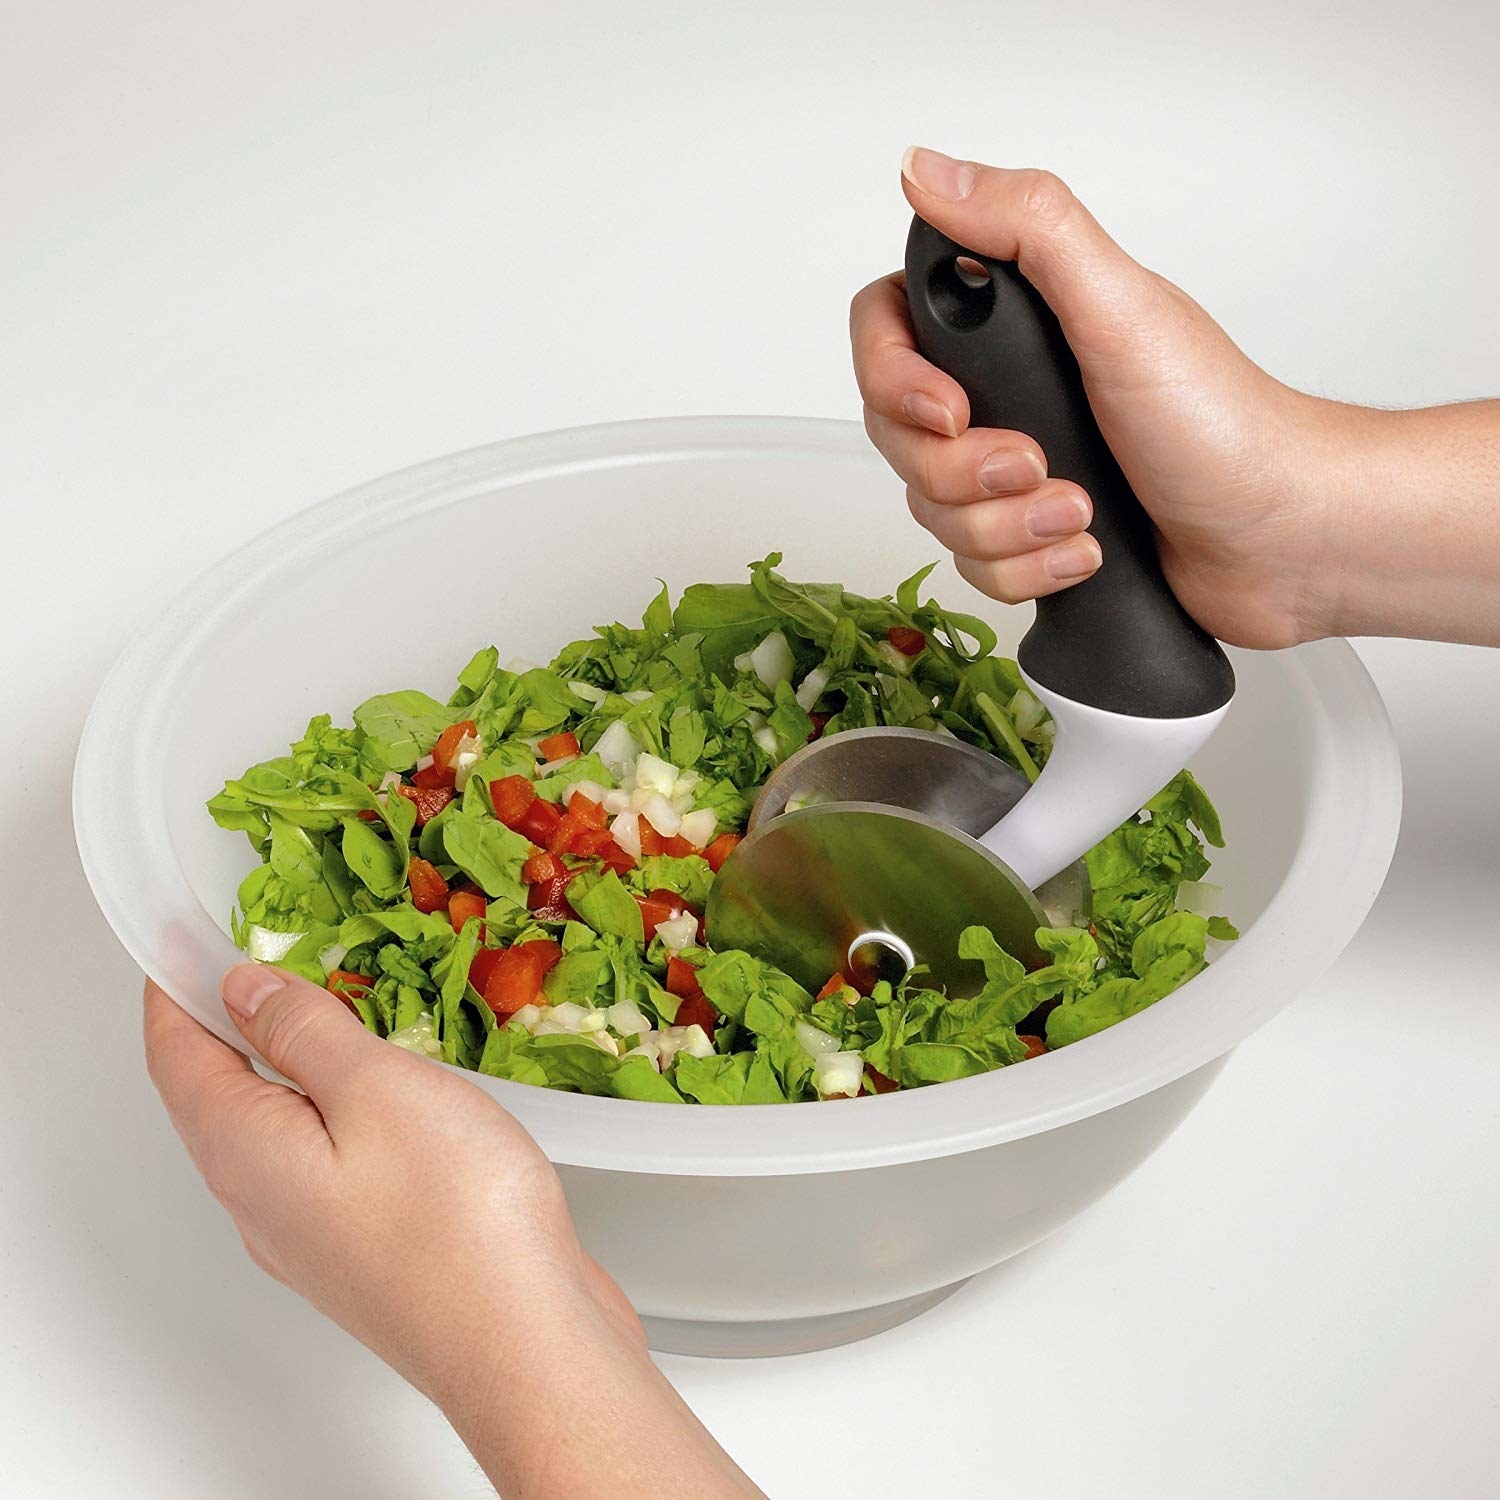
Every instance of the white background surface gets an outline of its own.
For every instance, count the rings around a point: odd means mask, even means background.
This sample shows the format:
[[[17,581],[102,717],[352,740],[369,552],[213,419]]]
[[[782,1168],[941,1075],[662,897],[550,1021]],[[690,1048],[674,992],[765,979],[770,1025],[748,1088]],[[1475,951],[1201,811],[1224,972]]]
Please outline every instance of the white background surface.
[[[1195,293],[1255,356],[1291,383],[1346,398],[1405,405],[1495,392],[1495,10],[1269,3],[751,5],[9,4],[0,18],[0,508],[0,749],[13,825],[0,875],[5,961],[0,987],[0,1493],[28,1497],[482,1495],[486,1486],[438,1416],[368,1355],[251,1267],[172,1136],[139,1063],[137,977],[94,911],[71,847],[67,792],[73,746],[95,686],[131,630],[179,582],[255,531],[331,491],[418,459],[518,432],[619,417],[711,410],[856,415],[842,327],[848,293],[898,260],[906,218],[896,166],[908,141],[1061,170],[1130,249]],[[1406,827],[1387,889],[1346,958],[1300,1004],[1249,1042],[1177,1137],[1094,1213],[919,1321],[865,1345],[777,1363],[663,1362],[693,1405],[771,1495],[1104,1497],[1493,1495],[1499,1486],[1500,992],[1495,957],[1500,656],[1450,647],[1372,642],[1361,648],[1392,706],[1408,773]]]

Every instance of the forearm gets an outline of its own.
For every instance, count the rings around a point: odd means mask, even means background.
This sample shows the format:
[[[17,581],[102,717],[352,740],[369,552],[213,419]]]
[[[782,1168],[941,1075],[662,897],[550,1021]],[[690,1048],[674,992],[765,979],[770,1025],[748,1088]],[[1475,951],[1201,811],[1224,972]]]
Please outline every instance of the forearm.
[[[611,1317],[586,1302],[567,1317],[539,1318],[536,1330],[518,1341],[514,1327],[484,1372],[468,1371],[459,1389],[438,1393],[439,1404],[504,1500],[739,1500],[765,1498],[708,1433],[654,1365],[639,1338],[630,1338]]]
[[[1321,454],[1312,465],[1325,511],[1319,545],[1324,553],[1310,573],[1323,581],[1308,603],[1308,635],[1387,635],[1500,645],[1500,401],[1489,400],[1409,411],[1385,411],[1314,400],[1309,409]]]

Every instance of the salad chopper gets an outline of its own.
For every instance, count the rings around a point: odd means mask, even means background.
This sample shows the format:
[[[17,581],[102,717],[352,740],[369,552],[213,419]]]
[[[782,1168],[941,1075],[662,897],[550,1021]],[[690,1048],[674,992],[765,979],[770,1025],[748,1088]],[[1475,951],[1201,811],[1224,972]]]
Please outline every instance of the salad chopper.
[[[715,948],[743,948],[774,963],[814,991],[839,972],[863,984],[921,967],[952,995],[972,993],[984,982],[981,965],[958,954],[960,933],[971,925],[988,926],[1006,949],[1030,965],[1042,962],[1036,929],[1083,915],[1088,882],[1070,865],[1165,786],[1221,723],[1234,693],[1234,673],[1219,644],[1185,613],[1163,576],[1152,526],[1093,418],[1078,365],[1054,314],[1014,263],[977,256],[917,217],[906,244],[906,290],[918,349],[968,393],[973,425],[1023,431],[1042,444],[1050,475],[1075,481],[1091,496],[1103,563],[1089,579],[1036,602],[1036,619],[1016,653],[1023,679],[1053,717],[1055,746],[1033,786],[993,756],[936,733],[887,726],[849,732],[807,746],[785,761],[759,794],[748,835],[721,869],[706,909],[707,936]]]

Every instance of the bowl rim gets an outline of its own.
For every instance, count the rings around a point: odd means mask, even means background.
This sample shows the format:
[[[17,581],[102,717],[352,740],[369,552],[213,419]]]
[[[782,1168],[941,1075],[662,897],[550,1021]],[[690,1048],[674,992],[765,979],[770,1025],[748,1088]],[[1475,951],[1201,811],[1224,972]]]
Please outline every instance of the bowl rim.
[[[1143,1096],[1223,1056],[1318,977],[1353,937],[1385,879],[1400,825],[1401,773],[1395,738],[1377,688],[1347,640],[1323,640],[1276,653],[1280,668],[1299,681],[1316,730],[1307,821],[1286,878],[1246,935],[1192,983],[1121,1025],[1027,1064],[930,1088],[857,1099],[848,1108],[822,1109],[809,1104],[697,1109],[686,1135],[679,1106],[576,1095],[465,1073],[512,1112],[560,1166],[679,1176],[794,1175],[873,1168],[968,1152],[1063,1126]],[[198,900],[161,829],[160,804],[141,792],[165,793],[165,774],[150,752],[172,710],[172,682],[191,663],[195,637],[281,571],[294,571],[354,535],[483,493],[557,474],[747,453],[856,460],[889,479],[858,422],[777,416],[696,416],[597,424],[512,438],[419,463],[337,494],[275,525],[204,571],[134,635],[101,685],[81,737],[72,785],[75,835],[86,876],[104,916],[134,960],[217,1036],[245,1051],[218,1000],[217,976],[242,955]],[[1258,975],[1254,997],[1215,1004],[1249,963]],[[1319,922],[1297,922],[1296,912],[1316,902]]]

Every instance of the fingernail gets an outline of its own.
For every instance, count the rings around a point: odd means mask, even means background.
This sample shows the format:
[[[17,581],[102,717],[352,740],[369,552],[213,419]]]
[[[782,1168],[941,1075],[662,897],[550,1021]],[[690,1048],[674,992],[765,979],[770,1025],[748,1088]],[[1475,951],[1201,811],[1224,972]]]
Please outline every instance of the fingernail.
[[[942,402],[927,394],[918,392],[907,395],[902,401],[902,410],[909,420],[940,435],[952,437],[957,435],[956,423],[952,413]]]
[[[285,987],[285,976],[274,970],[265,968],[255,963],[243,963],[228,970],[222,982],[222,994],[226,1007],[234,1014],[245,1020],[252,1018],[268,997]]]
[[[1028,507],[1025,519],[1027,528],[1031,535],[1040,538],[1068,536],[1083,529],[1089,521],[1087,508],[1081,498],[1075,494],[1055,494],[1041,496]]]
[[[1000,449],[990,453],[983,459],[978,472],[979,483],[983,489],[992,494],[1011,493],[1032,488],[1045,477],[1042,467],[1033,454],[1022,449]]]
[[[1071,581],[1089,576],[1098,568],[1101,557],[1096,544],[1090,540],[1079,539],[1050,549],[1045,556],[1045,569],[1050,577],[1058,581]]]
[[[973,163],[960,161],[934,150],[913,146],[906,151],[902,163],[902,174],[921,190],[935,197],[948,201],[961,201],[971,193],[977,179],[978,169]]]

